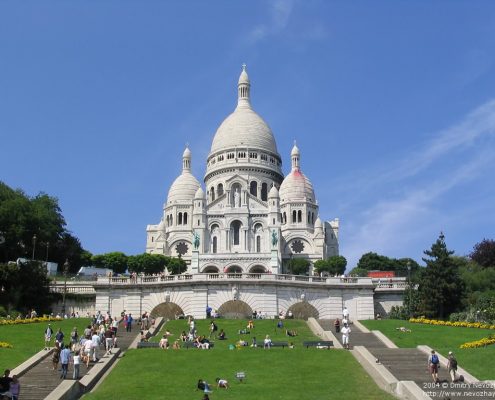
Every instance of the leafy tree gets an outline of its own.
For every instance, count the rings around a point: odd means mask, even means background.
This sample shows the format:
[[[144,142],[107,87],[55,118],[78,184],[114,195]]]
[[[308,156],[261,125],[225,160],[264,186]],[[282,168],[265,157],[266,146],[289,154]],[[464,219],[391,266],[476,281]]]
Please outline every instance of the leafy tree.
[[[172,274],[175,275],[181,274],[187,270],[187,265],[183,259],[181,258],[171,258],[167,266],[168,271]]]
[[[361,257],[357,264],[357,268],[366,270],[370,271],[374,270],[381,271],[390,271],[395,270],[395,264],[394,260],[382,255],[372,252],[368,252]]]
[[[128,266],[129,271],[142,272],[146,274],[150,274],[159,273],[163,272],[165,268],[170,262],[170,257],[158,254],[154,254],[144,253],[138,255],[128,256],[127,260]]]
[[[288,261],[288,267],[291,274],[298,275],[307,275],[309,271],[310,261],[306,259],[302,258],[294,258]]]
[[[469,256],[470,258],[481,266],[486,268],[491,267],[495,267],[495,240],[484,239],[479,243],[475,244],[473,250]]]
[[[111,252],[106,254],[96,255],[92,255],[92,261],[93,265],[97,267],[104,268],[112,269],[114,273],[125,273],[127,268],[127,261],[128,257],[124,253],[120,252]]]
[[[349,275],[355,277],[366,277],[369,271],[366,269],[355,267],[350,271]]]
[[[330,257],[325,260],[319,260],[315,262],[314,266],[317,273],[327,272],[331,275],[342,275],[345,271],[347,265],[347,261],[344,256],[338,255],[340,256],[334,256]]]
[[[422,259],[426,263],[426,267],[422,272],[419,279],[419,311],[424,315],[430,317],[444,317],[455,311],[459,308],[464,289],[463,283],[460,277],[458,266],[452,257],[453,251],[448,250],[445,241],[446,240],[442,232],[438,239],[432,246],[430,250],[425,250],[424,253],[427,257]]]

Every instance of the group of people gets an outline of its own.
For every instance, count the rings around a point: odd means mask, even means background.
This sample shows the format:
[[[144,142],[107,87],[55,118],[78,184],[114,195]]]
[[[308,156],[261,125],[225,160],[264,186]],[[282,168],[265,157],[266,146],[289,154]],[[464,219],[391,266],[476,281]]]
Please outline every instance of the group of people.
[[[335,319],[334,324],[334,328],[336,333],[342,333],[342,343],[344,348],[349,350],[350,349],[349,345],[351,329],[350,330],[349,310],[345,306],[342,311],[342,321],[338,318]]]
[[[440,367],[440,359],[438,355],[435,350],[431,350],[431,353],[428,358],[427,365],[429,371],[433,379],[434,383],[439,383],[440,381],[438,376],[438,372]],[[463,380],[463,376],[457,374],[458,363],[452,351],[449,351],[447,361],[447,370],[452,382],[457,382]]]
[[[213,392],[212,391],[210,384],[206,381],[202,379],[199,379],[197,385],[197,390],[200,390],[204,393],[203,400],[209,400],[209,394]],[[226,379],[220,378],[217,377],[215,381],[217,385],[217,388],[221,389],[219,388],[227,389],[230,387],[228,382]]]
[[[0,398],[4,398],[3,397],[14,400],[18,400],[20,393],[20,384],[17,375],[10,376],[10,370],[6,369],[3,376],[0,379]]]

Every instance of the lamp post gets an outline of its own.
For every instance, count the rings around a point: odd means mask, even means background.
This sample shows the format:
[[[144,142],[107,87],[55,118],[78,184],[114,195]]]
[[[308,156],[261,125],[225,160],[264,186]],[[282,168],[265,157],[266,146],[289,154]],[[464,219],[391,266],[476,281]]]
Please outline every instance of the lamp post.
[[[66,261],[63,266],[64,282],[63,300],[62,311],[62,317],[66,316],[65,315],[66,306],[66,302],[67,282],[67,275],[70,264],[69,263],[67,258]]]
[[[410,261],[407,262],[408,278],[408,284],[409,294],[408,309],[409,317],[411,317],[411,300],[412,302],[411,293],[412,295],[411,288],[411,265]]]
[[[32,240],[33,244],[32,255],[32,259],[34,262],[35,258],[35,253],[37,237],[36,234],[34,234]]]

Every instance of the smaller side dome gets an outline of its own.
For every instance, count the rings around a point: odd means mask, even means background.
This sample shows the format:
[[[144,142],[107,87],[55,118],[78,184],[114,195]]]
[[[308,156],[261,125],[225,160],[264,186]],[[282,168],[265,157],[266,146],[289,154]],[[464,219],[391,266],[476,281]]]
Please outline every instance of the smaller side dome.
[[[200,187],[199,187],[196,192],[194,198],[197,199],[204,199],[205,196],[204,193],[203,189]]]
[[[295,155],[299,156],[300,154],[300,153],[298,146],[297,148],[296,141],[294,141],[294,145],[291,152],[291,156],[297,156]]]
[[[279,196],[279,192],[276,186],[272,186],[268,194],[268,198],[278,198]]]
[[[319,216],[318,216],[316,220],[314,225],[315,229],[321,228],[322,230],[323,226],[323,225],[321,220]]]
[[[187,144],[186,147],[183,153],[183,158],[189,158],[190,160],[191,156],[191,152]]]

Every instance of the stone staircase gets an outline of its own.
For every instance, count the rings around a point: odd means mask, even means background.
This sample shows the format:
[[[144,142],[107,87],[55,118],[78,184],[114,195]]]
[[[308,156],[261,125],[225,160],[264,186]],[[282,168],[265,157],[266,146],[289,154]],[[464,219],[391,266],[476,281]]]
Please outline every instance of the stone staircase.
[[[438,375],[440,380],[440,384],[434,384],[433,379],[427,368],[428,354],[416,348],[387,348],[384,343],[380,340],[372,333],[363,332],[355,325],[351,324],[350,345],[351,350],[354,346],[364,346],[375,358],[377,363],[383,365],[398,381],[414,381],[424,393],[424,399],[430,398],[443,400],[458,399],[462,400],[475,398],[482,399],[495,398],[495,385],[489,383],[484,387],[477,387],[473,384],[451,384],[449,375],[447,370],[443,365],[440,369]],[[323,329],[332,331],[341,343],[342,337],[341,333],[336,335],[333,324],[333,320],[318,320],[319,323]]]
[[[60,363],[56,372],[52,368],[52,352],[47,350],[47,356],[38,364],[19,377],[21,387],[20,400],[35,400],[46,399],[49,394],[63,381],[60,378]],[[126,332],[122,323],[118,328],[117,337],[117,346],[122,350],[126,350],[139,333],[139,326],[133,325],[133,332]],[[80,369],[80,377],[84,376],[93,366],[92,361],[87,369],[85,365],[81,364]],[[72,380],[73,369],[73,365],[69,365],[67,380]],[[105,354],[103,345],[97,350],[100,357]]]

